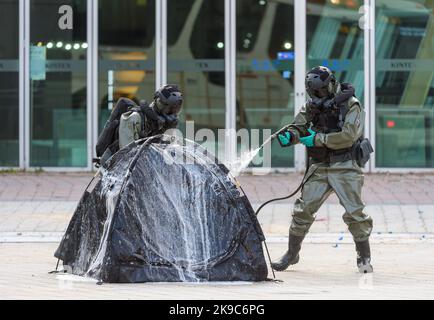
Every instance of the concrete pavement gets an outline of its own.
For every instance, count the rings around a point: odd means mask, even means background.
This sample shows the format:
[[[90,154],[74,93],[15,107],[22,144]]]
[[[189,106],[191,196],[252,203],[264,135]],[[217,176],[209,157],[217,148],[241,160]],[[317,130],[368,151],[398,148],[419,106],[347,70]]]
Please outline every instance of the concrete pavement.
[[[278,299],[292,300],[301,299],[433,299],[434,285],[434,248],[433,243],[372,245],[374,269],[375,274],[361,275],[356,271],[353,245],[311,244],[304,244],[300,263],[292,267],[289,271],[276,273],[278,279],[284,282],[181,284],[177,283],[115,284],[104,284],[100,287],[93,281],[67,275],[48,274],[55,266],[56,261],[52,256],[57,244],[8,244],[2,243],[0,249],[0,299],[168,299],[196,299],[255,300]],[[274,244],[269,245],[272,257],[277,257],[285,248],[285,244]]]
[[[32,239],[45,242],[44,237],[50,236],[50,239],[59,239],[66,229],[78,202],[72,201],[1,201],[0,206],[0,241],[9,242],[28,242],[25,237],[31,234],[35,235]],[[411,234],[420,238],[434,234],[434,205],[368,205],[364,211],[374,218],[374,234],[387,235]],[[268,237],[282,237],[287,236],[288,227],[291,219],[292,203],[271,204],[263,209],[259,216],[259,220],[265,233]],[[311,229],[311,234],[341,234],[349,237],[344,223],[341,217],[345,210],[338,204],[324,204],[317,214],[316,220]],[[258,208],[259,204],[254,204],[254,208]]]
[[[61,233],[65,230],[79,199],[92,176],[90,173],[70,173],[66,174],[52,173],[33,174],[19,173],[15,174],[0,174],[0,235],[28,232],[51,233]],[[374,233],[389,234],[434,234],[434,174],[374,174],[365,176],[365,186],[362,196],[367,206],[365,211],[374,218]],[[262,176],[245,175],[238,178],[244,190],[255,208],[265,200],[291,193],[297,186],[302,177],[299,173]],[[267,236],[286,236],[294,199],[268,205],[260,214],[259,219]],[[341,217],[345,210],[338,204],[336,196],[332,195],[318,212],[316,221],[310,230],[314,233],[342,233],[347,231]]]
[[[78,201],[88,183],[92,177],[91,173],[45,173],[30,173],[0,174],[0,201]],[[368,204],[392,204],[396,205],[411,204],[434,204],[434,174],[430,173],[419,174],[366,174],[362,198]],[[260,203],[275,197],[286,195],[295,190],[302,178],[302,174],[290,173],[262,176],[243,175],[238,178],[249,198],[252,203]],[[331,196],[328,202],[337,204],[338,200],[335,196]]]
[[[319,211],[315,222],[303,246],[301,262],[286,272],[276,274],[284,283],[267,282],[263,283],[164,284],[111,285],[97,286],[94,282],[66,275],[49,275],[48,271],[54,269],[56,261],[53,257],[53,253],[70,220],[81,194],[91,178],[91,174],[20,174],[0,174],[0,299],[259,299],[432,299],[434,290],[434,186],[434,175],[386,175],[366,175],[363,200],[367,203],[366,212],[374,218],[374,231],[372,239],[374,274],[362,276],[356,272],[354,246],[341,217],[344,211],[335,197],[331,197]],[[271,198],[287,194],[294,190],[301,179],[299,173],[267,176],[241,176],[239,180],[254,207]],[[261,213],[259,219],[268,240],[271,255],[274,259],[285,250],[287,231],[294,199],[267,206]]]

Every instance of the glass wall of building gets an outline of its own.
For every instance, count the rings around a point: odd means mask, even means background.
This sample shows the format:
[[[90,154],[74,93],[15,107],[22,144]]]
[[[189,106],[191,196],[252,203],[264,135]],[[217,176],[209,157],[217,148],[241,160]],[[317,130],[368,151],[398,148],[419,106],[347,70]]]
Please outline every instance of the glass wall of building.
[[[364,4],[364,0],[340,1],[312,0],[307,0],[307,28],[306,32],[307,50],[307,55],[306,59],[308,70],[318,65],[323,65],[328,67],[335,72],[337,80],[342,83],[349,82],[355,86],[356,90],[356,95],[363,105],[364,101],[364,30],[360,28],[361,14],[359,11],[360,7]]]
[[[376,0],[376,7],[376,143],[376,167],[395,167],[434,168],[434,130],[433,126],[434,102],[434,83],[433,79],[434,71],[434,1],[410,1],[400,2],[388,0]]]
[[[30,130],[30,167],[87,167],[87,121],[86,117],[87,79],[86,59],[87,55],[86,0],[66,0],[61,3],[72,8],[73,28],[68,28],[70,18],[67,10],[63,19],[59,12],[60,2],[56,0],[30,0],[30,75]]]
[[[254,148],[264,140],[264,135],[271,133],[291,122],[303,96],[304,79],[294,79],[295,70],[306,63],[307,69],[320,65],[329,66],[336,74],[338,81],[352,83],[371,121],[365,134],[376,146],[372,170],[434,168],[434,45],[433,1],[411,0],[399,1],[375,0],[374,29],[364,29],[365,0],[306,0],[306,25],[294,25],[295,19],[305,11],[302,1],[235,0],[169,0],[162,2],[155,0],[32,0],[24,1],[0,0],[0,18],[6,27],[0,29],[0,110],[4,120],[0,130],[0,167],[42,167],[87,169],[93,154],[88,154],[88,147],[94,149],[97,131],[101,130],[119,97],[127,97],[136,101],[153,99],[157,81],[166,77],[168,83],[178,84],[184,93],[185,101],[179,127],[184,135],[200,143],[221,157],[225,141],[221,129],[234,120],[237,129],[247,129],[239,135],[247,134],[248,140],[237,139],[238,155]],[[300,168],[302,152],[294,154],[294,148],[281,148],[277,142],[271,145],[271,162],[266,164],[274,168]],[[302,46],[295,48],[295,34],[299,45],[306,41],[306,57],[296,56],[295,52],[304,53]],[[227,74],[225,68],[236,62],[236,75]],[[365,80],[375,79],[376,93],[373,84],[365,89]],[[25,39],[19,39],[28,26],[31,35]],[[186,130],[188,121],[194,122],[194,130]],[[158,22],[167,22],[167,40],[164,29]],[[375,58],[375,68],[365,63]],[[20,51],[28,60],[20,61]],[[157,43],[168,43],[157,49]],[[235,49],[235,55],[224,56]],[[20,129],[20,122],[29,126]],[[209,142],[210,133],[216,138]],[[232,5],[225,10],[225,2]],[[236,15],[236,25],[231,22]]]
[[[126,97],[138,102],[143,99],[148,101],[152,100],[155,89],[155,0],[124,0],[120,1],[106,0],[99,0],[98,51],[98,73],[99,131],[103,127],[111,111],[120,97]]]
[[[202,129],[209,129],[213,132],[214,138],[218,138],[218,129],[225,129],[226,104],[225,95],[225,21],[224,0],[186,0],[182,1],[168,0],[167,5],[167,82],[179,85],[184,94],[184,107],[181,115],[180,128],[186,135],[186,121],[194,121],[195,134]],[[219,144],[215,145],[201,134],[197,138],[197,142],[203,142],[208,149],[214,153],[222,151],[223,141],[218,140]]]
[[[0,19],[3,27],[0,28],[0,88],[0,111],[2,122],[0,132],[0,167],[19,166],[19,68],[19,14],[18,1],[12,0],[0,0]]]
[[[259,134],[259,141],[263,141],[264,130],[270,130],[274,132],[291,122],[294,117],[294,5],[277,1],[237,0],[237,14],[236,40],[237,60],[236,94],[237,102],[237,129],[245,128],[249,130],[257,129]],[[288,168],[293,166],[294,160],[294,148],[283,149],[276,143],[271,145],[271,166]],[[251,131],[250,140],[256,139],[256,135]]]

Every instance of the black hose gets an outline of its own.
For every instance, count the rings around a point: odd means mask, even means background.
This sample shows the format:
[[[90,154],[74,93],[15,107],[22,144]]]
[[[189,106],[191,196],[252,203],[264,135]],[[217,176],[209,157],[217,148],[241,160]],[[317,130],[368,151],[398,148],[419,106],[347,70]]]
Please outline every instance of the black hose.
[[[295,191],[289,195],[284,197],[276,198],[270,200],[264,203],[256,210],[255,215],[258,216],[259,212],[267,205],[273,202],[289,199],[290,198],[297,194],[303,187],[306,182],[307,175],[309,171],[309,162],[307,158],[306,165],[306,169],[301,183]],[[317,169],[317,168],[312,172],[313,175]]]

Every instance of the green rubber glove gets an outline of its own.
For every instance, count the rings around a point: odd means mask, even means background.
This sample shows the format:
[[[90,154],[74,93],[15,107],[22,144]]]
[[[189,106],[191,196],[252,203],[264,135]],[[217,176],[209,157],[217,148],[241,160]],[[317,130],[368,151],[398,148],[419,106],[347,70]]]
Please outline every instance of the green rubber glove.
[[[305,137],[300,138],[300,142],[306,146],[307,147],[314,147],[315,141],[316,132],[311,129],[308,129],[310,135]]]
[[[278,138],[279,142],[282,147],[290,146],[291,145],[291,141],[292,137],[290,133],[291,132],[286,131],[278,134]]]

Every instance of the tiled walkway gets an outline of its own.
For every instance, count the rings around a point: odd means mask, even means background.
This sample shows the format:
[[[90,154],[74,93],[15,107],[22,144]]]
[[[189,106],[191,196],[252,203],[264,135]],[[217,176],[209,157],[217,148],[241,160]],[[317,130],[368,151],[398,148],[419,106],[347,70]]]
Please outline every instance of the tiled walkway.
[[[66,174],[54,173],[31,174],[25,173],[0,174],[0,201],[78,201],[92,176],[90,173],[70,173]],[[365,186],[363,190],[363,198],[366,203],[374,205],[379,204],[434,204],[434,174],[365,174]],[[247,175],[239,177],[239,180],[252,203],[259,203],[275,197],[286,195],[295,190],[302,178],[302,174],[291,173],[287,174],[260,176],[251,176]],[[329,203],[338,203],[337,198],[333,196],[329,198]]]
[[[317,218],[303,246],[301,262],[286,272],[276,274],[284,283],[267,282],[263,283],[163,284],[145,284],[125,285],[105,284],[99,287],[94,282],[67,276],[47,274],[54,268],[56,261],[53,254],[83,192],[91,178],[91,174],[0,174],[0,262],[0,299],[234,299],[423,299],[431,296],[434,288],[434,175],[366,175],[363,199],[367,203],[366,212],[374,218],[374,231],[371,243],[375,274],[366,276],[356,273],[354,245],[341,218],[344,211],[335,197],[331,197],[317,214]],[[294,190],[301,179],[299,174],[264,176],[243,176],[239,178],[244,190],[255,207],[268,199],[288,194]],[[274,259],[284,251],[293,200],[267,206],[260,214],[259,219],[268,239],[271,255]]]

